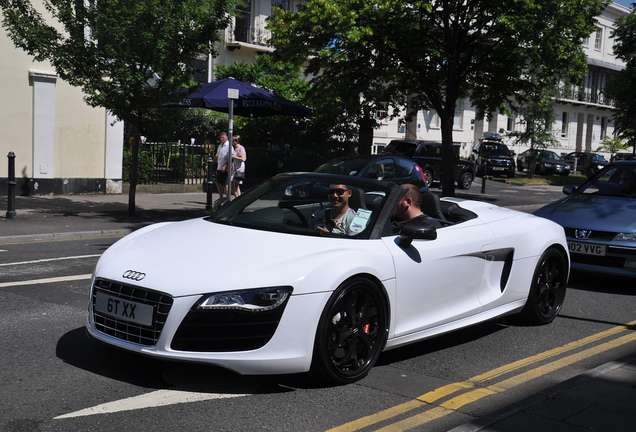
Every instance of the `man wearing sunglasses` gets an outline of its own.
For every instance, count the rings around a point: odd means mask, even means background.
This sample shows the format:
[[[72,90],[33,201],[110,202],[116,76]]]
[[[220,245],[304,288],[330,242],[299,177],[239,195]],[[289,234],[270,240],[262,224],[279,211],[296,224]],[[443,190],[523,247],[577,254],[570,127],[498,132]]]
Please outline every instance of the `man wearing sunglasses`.
[[[312,226],[320,231],[350,235],[356,234],[350,228],[351,223],[356,216],[356,212],[349,207],[349,199],[352,195],[352,191],[347,185],[341,184],[332,184],[329,186],[328,197],[332,207],[329,209],[317,211],[312,218]]]

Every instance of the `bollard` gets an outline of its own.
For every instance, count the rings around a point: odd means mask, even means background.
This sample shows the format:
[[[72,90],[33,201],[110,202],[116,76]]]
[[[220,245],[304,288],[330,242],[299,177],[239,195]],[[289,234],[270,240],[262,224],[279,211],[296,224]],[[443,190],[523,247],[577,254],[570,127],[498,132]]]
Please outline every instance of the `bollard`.
[[[9,158],[8,165],[8,208],[6,214],[6,219],[12,219],[16,218],[15,205],[15,188],[16,184],[15,171],[15,156],[14,152],[9,152],[7,157]]]
[[[212,200],[212,194],[214,183],[213,162],[213,158],[209,156],[207,163],[207,186],[206,190],[207,194],[206,205],[206,210],[211,211],[213,207]]]
[[[482,182],[481,193],[484,194],[486,193],[486,186],[487,166],[487,162],[488,161],[484,160],[482,165],[483,169],[482,176]]]

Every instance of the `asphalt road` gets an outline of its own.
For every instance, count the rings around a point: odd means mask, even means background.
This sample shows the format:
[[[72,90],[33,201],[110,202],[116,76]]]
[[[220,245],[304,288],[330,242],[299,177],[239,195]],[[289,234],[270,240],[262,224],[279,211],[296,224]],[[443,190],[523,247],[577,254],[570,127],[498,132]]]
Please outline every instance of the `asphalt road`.
[[[626,338],[625,324],[636,320],[635,294],[623,280],[572,277],[562,314],[550,326],[528,327],[509,317],[384,353],[369,376],[355,384],[337,387],[326,386],[308,374],[281,376],[242,376],[211,366],[168,362],[132,355],[89,340],[84,331],[90,276],[99,255],[118,238],[93,238],[0,244],[0,383],[0,430],[8,432],[37,431],[164,431],[172,430],[203,431],[352,431],[391,430],[446,431],[500,410],[546,388],[636,350],[635,338]],[[561,197],[558,188],[534,189],[535,197],[531,199],[526,189],[507,185],[503,186],[491,200],[513,207],[532,207]],[[479,193],[478,181],[472,188],[470,193]]]

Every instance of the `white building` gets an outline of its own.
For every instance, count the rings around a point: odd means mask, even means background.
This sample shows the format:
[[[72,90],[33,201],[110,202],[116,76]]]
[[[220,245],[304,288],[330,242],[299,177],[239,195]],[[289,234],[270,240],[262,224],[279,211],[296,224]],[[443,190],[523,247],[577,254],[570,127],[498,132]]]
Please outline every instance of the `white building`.
[[[0,35],[0,102],[0,129],[2,133],[0,144],[0,193],[4,195],[7,191],[8,161],[5,157],[12,151],[15,155],[15,171],[17,183],[16,195],[60,193],[95,192],[122,193],[122,162],[123,126],[121,122],[112,124],[115,120],[104,109],[92,108],[83,102],[83,94],[79,88],[73,87],[59,78],[51,64],[36,62],[22,50],[15,47],[2,28]]]
[[[614,21],[617,17],[628,14],[630,9],[611,2],[598,19],[597,31],[584,42],[584,49],[588,57],[588,71],[583,87],[571,88],[563,92],[555,107],[556,121],[552,128],[555,137],[559,139],[559,147],[552,149],[558,153],[567,153],[575,151],[596,151],[605,136],[611,136],[615,133],[612,119],[612,101],[606,99],[601,92],[612,73],[624,68],[624,64],[613,55],[613,40],[611,36]],[[462,155],[467,156],[473,143],[486,131],[497,132],[503,135],[521,127],[516,119],[499,114],[491,120],[476,120],[475,110],[467,99],[457,103],[453,141],[462,143]],[[407,137],[416,139],[441,141],[439,119],[434,111],[420,111],[415,121],[406,126],[401,118],[390,120],[385,112],[378,112],[376,117],[384,124],[375,134],[373,152],[377,152],[392,139],[403,139]],[[510,148],[518,154],[528,148],[516,145]],[[513,140],[508,140],[509,145]]]
[[[18,194],[35,193],[121,192],[123,133],[122,122],[112,124],[114,119],[103,109],[89,107],[84,103],[82,91],[60,80],[49,64],[36,62],[22,50],[15,47],[3,31],[0,35],[0,99],[4,102],[0,108],[0,125],[3,135],[0,145],[0,156],[15,152],[15,168],[18,179]],[[580,150],[595,151],[605,135],[611,136],[614,132],[611,101],[605,100],[601,92],[610,74],[624,66],[613,56],[611,32],[615,18],[629,13],[630,9],[612,2],[598,19],[598,31],[584,43],[590,65],[584,88],[569,89],[558,102],[556,108],[557,119],[553,129],[560,142],[558,153]],[[265,26],[274,6],[293,11],[302,0],[245,0],[241,18],[234,19],[232,25],[224,31],[225,45],[218,47],[219,56],[200,60],[209,72],[200,81],[211,81],[215,79],[211,72],[215,64],[230,64],[236,61],[252,62],[257,53],[272,52],[267,43],[270,35]],[[421,110],[412,124],[406,125],[398,119],[389,119],[385,112],[377,112],[377,118],[383,124],[375,132],[372,152],[376,152],[391,140],[405,138],[408,130],[414,138],[441,141],[438,118],[435,112]],[[505,133],[519,127],[515,119],[499,115],[491,121],[476,120],[475,111],[467,99],[457,103],[453,141],[462,143],[462,154],[467,155],[473,142],[486,131]],[[5,194],[8,162],[0,160],[0,194]],[[512,149],[518,153],[525,149],[517,147]]]

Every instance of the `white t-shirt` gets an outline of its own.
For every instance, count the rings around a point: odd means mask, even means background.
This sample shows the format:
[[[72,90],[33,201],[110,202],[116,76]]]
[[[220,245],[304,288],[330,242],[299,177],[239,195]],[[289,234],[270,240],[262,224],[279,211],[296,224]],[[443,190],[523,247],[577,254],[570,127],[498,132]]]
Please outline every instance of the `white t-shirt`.
[[[225,142],[217,148],[217,159],[218,165],[217,170],[220,170],[227,165],[228,157],[229,140]]]

